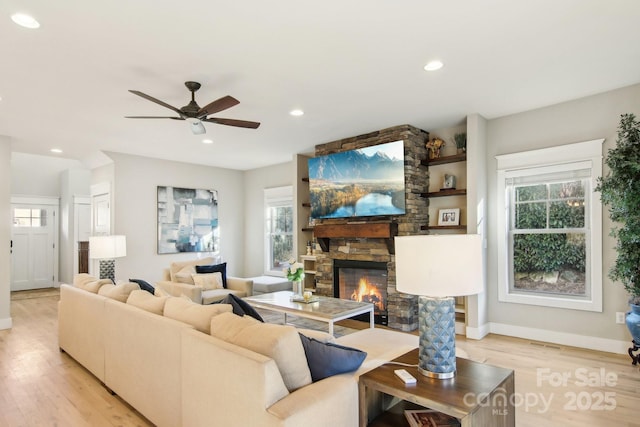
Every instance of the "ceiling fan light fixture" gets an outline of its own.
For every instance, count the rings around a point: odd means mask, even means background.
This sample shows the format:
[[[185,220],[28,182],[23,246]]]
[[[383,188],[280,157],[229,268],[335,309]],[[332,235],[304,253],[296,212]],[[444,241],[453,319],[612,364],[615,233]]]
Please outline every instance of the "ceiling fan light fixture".
[[[191,129],[193,134],[196,135],[201,135],[206,133],[206,130],[202,122],[196,119],[196,121],[194,122],[190,120],[189,121],[191,125]]]
[[[432,60],[425,65],[424,68],[427,71],[435,71],[440,69],[444,66],[443,62],[442,62],[438,60]]]
[[[31,16],[27,14],[21,13],[16,13],[11,16],[12,21],[17,24],[25,28],[32,29],[36,29],[40,27],[40,23],[36,19]]]

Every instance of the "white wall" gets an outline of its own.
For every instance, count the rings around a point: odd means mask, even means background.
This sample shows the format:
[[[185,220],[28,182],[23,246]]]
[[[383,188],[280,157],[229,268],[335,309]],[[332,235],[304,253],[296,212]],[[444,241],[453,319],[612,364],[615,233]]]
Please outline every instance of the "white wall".
[[[9,251],[11,236],[11,160],[11,138],[0,135],[0,247],[3,248],[3,254],[0,258],[0,330],[11,328],[12,324],[10,312],[10,258]]]
[[[49,156],[45,156],[14,152],[11,159],[11,183],[13,195],[28,195],[41,196],[60,197],[61,193],[61,181],[60,177],[62,172],[69,169],[85,169],[82,163],[76,160]]]
[[[293,175],[293,162],[285,163],[247,171],[245,173],[245,181],[244,196],[246,213],[245,226],[244,255],[244,270],[247,277],[253,277],[264,274],[264,189],[281,186],[292,185]]]
[[[112,227],[112,234],[124,234],[127,238],[127,256],[116,260],[116,279],[126,279],[135,278],[147,280],[152,283],[161,279],[162,270],[169,266],[171,262],[207,256],[206,253],[157,254],[157,186],[165,186],[212,189],[218,191],[221,255],[228,264],[228,274],[235,276],[243,276],[243,252],[246,209],[244,205],[244,173],[240,171],[196,165],[115,153],[107,153],[113,160],[113,204],[110,208],[115,215],[115,222]],[[96,183],[109,178],[108,176],[92,177],[92,181]]]
[[[548,331],[544,336],[549,341],[562,341],[566,344],[583,344],[592,348],[616,344],[612,341],[631,341],[625,325],[615,324],[615,312],[628,310],[627,296],[621,284],[609,281],[607,274],[615,258],[615,243],[609,234],[612,225],[608,217],[608,211],[603,206],[603,312],[599,313],[498,302],[497,288],[497,260],[496,219],[498,214],[496,204],[496,155],[519,152],[602,138],[606,138],[603,150],[604,157],[607,150],[615,146],[617,127],[622,113],[633,113],[640,117],[640,84],[630,87],[527,112],[490,120],[487,127],[488,142],[486,156],[488,175],[489,244],[488,253],[488,288],[489,318],[494,332],[498,325],[501,332],[511,332],[532,337],[541,331]],[[576,339],[570,343],[566,339]]]

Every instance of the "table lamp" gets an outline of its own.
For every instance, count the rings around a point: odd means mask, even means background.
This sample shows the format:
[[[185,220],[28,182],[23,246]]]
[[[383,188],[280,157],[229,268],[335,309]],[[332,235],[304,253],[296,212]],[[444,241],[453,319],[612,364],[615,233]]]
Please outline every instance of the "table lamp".
[[[103,235],[99,236],[90,236],[89,241],[89,257],[92,259],[98,259],[100,264],[100,279],[111,279],[115,284],[115,258],[126,256],[126,237],[123,235]]]
[[[396,267],[396,287],[398,291],[419,296],[419,360],[418,369],[421,374],[429,377],[443,379],[455,377],[456,368],[455,341],[455,301],[453,297],[476,294],[483,291],[482,237],[478,235],[455,235],[420,235],[395,237]]]

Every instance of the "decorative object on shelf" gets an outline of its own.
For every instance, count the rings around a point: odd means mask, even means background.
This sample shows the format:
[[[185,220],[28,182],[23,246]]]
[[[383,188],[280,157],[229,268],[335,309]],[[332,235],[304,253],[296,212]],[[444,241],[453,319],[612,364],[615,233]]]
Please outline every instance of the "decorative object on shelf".
[[[454,139],[457,151],[457,154],[461,154],[465,152],[466,150],[466,136],[467,138],[466,132],[461,132],[463,133],[457,133],[454,135]]]
[[[444,176],[442,189],[449,190],[457,189],[456,188],[456,175],[446,174]]]
[[[100,236],[89,236],[89,257],[92,259],[99,259],[100,279],[111,279],[115,284],[115,258],[126,257],[126,237],[123,235],[104,235]]]
[[[448,209],[440,209],[438,213],[438,226],[447,226],[451,225],[455,226],[459,225],[460,219],[460,208],[450,208]]]
[[[157,186],[157,210],[158,232],[157,250],[158,254],[162,254],[186,252],[219,252],[218,201],[217,191],[204,189],[193,189],[162,186]]]
[[[303,282],[305,275],[303,265],[302,263],[298,263],[295,259],[291,259],[288,261],[289,265],[285,270],[286,278],[293,283],[293,289],[294,297],[302,298],[304,289]]]
[[[419,296],[419,372],[425,376],[442,379],[455,377],[456,367],[455,340],[455,296],[473,295],[482,292],[482,237],[478,235],[425,235],[395,237],[396,255],[396,286],[398,291]]]
[[[426,147],[429,151],[429,158],[431,159],[435,159],[440,157],[440,152],[441,148],[445,146],[445,141],[440,138],[437,137],[427,142]]]
[[[310,256],[311,254],[312,256],[312,242],[310,241],[308,241],[306,247],[306,255]]]
[[[611,236],[617,239],[616,248],[617,256],[614,264],[609,273],[609,279],[622,282],[630,297],[629,302],[632,310],[627,313],[626,322],[627,326],[632,336],[632,346],[629,350],[629,354],[632,358],[633,364],[638,364],[638,356],[633,356],[632,352],[637,350],[640,343],[640,278],[640,253],[637,242],[640,241],[640,211],[638,207],[640,200],[640,175],[637,167],[640,162],[640,123],[633,114],[622,114],[618,130],[616,147],[608,151],[605,162],[609,169],[607,176],[598,178],[598,184],[595,190],[601,193],[601,199],[603,204],[608,206],[610,219],[617,224],[611,231]]]

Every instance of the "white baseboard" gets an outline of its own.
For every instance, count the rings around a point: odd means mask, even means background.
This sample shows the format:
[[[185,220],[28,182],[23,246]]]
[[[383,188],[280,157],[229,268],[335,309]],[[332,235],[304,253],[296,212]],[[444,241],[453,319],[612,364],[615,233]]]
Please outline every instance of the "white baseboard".
[[[496,323],[491,322],[489,328],[490,332],[496,334],[557,344],[608,352],[623,354],[627,354],[627,350],[631,344],[631,340],[628,342],[604,338],[580,335],[568,333],[525,327]]]
[[[466,328],[466,336],[467,338],[479,340],[483,338],[490,333],[490,324],[486,323],[477,328],[473,328],[468,326]]]
[[[10,318],[0,319],[0,330],[9,329],[13,328],[12,327],[12,318],[8,317]]]

